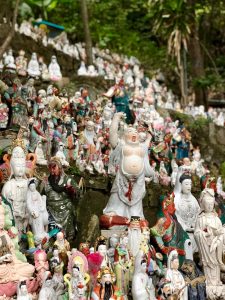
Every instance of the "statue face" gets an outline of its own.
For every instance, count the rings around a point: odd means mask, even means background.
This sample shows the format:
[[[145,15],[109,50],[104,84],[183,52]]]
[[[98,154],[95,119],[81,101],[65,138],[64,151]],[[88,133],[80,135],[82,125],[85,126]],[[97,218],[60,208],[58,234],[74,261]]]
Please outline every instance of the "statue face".
[[[182,271],[186,273],[184,274],[190,274],[194,273],[194,265],[189,263],[185,263],[185,261],[182,266]]]
[[[22,164],[17,163],[13,163],[15,164],[12,164],[13,174],[18,177],[21,177],[25,175],[25,163],[20,163]]]
[[[106,283],[108,284],[111,283],[111,274],[104,274],[102,277],[102,282],[103,284]]]
[[[54,176],[59,176],[61,173],[61,171],[58,165],[56,164],[50,164],[49,167],[50,174]]]
[[[110,245],[112,248],[116,248],[117,245],[119,241],[119,239],[115,237],[111,237],[110,240]]]
[[[79,269],[77,267],[73,267],[72,273],[74,277],[77,277],[80,273]]]
[[[125,141],[129,143],[135,144],[139,143],[139,135],[136,129],[132,128],[128,128],[130,129],[126,130],[125,137]]]
[[[104,257],[105,255],[106,257],[107,249],[106,245],[99,245],[98,250],[99,254]]]
[[[86,129],[89,131],[93,131],[94,129],[94,123],[92,121],[88,121],[86,125]]]
[[[59,250],[58,249],[54,249],[53,254],[54,257],[58,257],[59,254]]]
[[[181,184],[182,193],[185,194],[187,194],[191,192],[192,184],[192,183],[191,179],[185,179]]]
[[[31,183],[29,186],[30,191],[34,192],[36,189],[36,184],[35,183]]]
[[[204,210],[207,214],[207,212],[212,212],[214,209],[214,197],[210,196],[212,195],[206,194],[205,193],[203,200],[202,200],[203,202]]]
[[[57,240],[62,241],[64,238],[64,236],[62,232],[58,232],[60,233],[57,233]]]
[[[170,265],[171,269],[173,269],[178,270],[179,266],[179,259],[177,258],[172,261],[171,262],[171,267]]]

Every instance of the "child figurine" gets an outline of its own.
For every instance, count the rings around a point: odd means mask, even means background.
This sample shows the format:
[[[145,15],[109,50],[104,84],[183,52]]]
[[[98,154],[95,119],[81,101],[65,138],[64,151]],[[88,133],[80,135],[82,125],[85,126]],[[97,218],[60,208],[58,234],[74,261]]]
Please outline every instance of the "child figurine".
[[[47,260],[47,256],[46,251],[38,249],[34,254],[35,268],[37,272],[37,277],[40,283],[40,285],[42,285],[44,281],[45,276],[45,272],[49,270],[49,264]]]

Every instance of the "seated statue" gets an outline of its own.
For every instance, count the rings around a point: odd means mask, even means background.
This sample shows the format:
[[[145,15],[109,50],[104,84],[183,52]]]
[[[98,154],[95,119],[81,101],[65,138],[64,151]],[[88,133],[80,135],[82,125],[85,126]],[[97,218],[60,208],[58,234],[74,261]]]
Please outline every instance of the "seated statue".
[[[34,78],[38,78],[41,75],[40,68],[37,58],[37,54],[36,53],[32,53],[31,60],[29,61],[27,71],[29,76]]]
[[[185,259],[180,269],[184,277],[185,282],[188,283],[188,299],[197,300],[205,300],[206,298],[206,291],[205,276],[200,272],[195,263],[193,260]]]
[[[30,265],[29,263],[23,262],[17,259],[16,254],[15,256],[14,246],[9,235],[7,231],[4,230],[5,220],[5,210],[2,204],[0,204],[0,284],[29,279],[33,275],[34,271],[34,266]]]
[[[59,64],[58,64],[56,56],[52,56],[51,61],[51,63],[50,63],[48,68],[50,77],[52,81],[58,81],[62,79],[62,75]]]
[[[149,177],[154,175],[149,163],[147,148],[142,145],[139,141],[139,136],[137,130],[130,126],[125,132],[124,136],[119,141],[118,132],[119,122],[124,113],[115,113],[110,129],[110,142],[112,147],[116,148],[111,158],[118,169],[111,191],[111,195],[107,205],[103,211],[104,215],[109,217],[107,225],[105,218],[103,226],[110,228],[114,221],[113,219],[117,217],[124,218],[124,225],[127,225],[127,219],[129,219],[133,216],[137,216],[144,220],[143,208],[142,201],[146,193],[145,184],[145,176]]]
[[[222,259],[223,255],[224,239],[224,228],[217,214],[214,209],[215,201],[214,190],[209,188],[205,188],[202,192],[200,198],[200,204],[202,212],[199,215],[197,219],[196,226],[194,234],[196,241],[200,254],[202,261],[204,272],[206,279],[206,287],[207,295],[208,299],[217,299],[225,297],[225,285],[222,284],[220,276],[221,275],[221,271],[225,272],[225,266]]]
[[[192,253],[190,250],[190,244],[189,246],[190,241],[189,237],[180,224],[177,220],[175,213],[174,195],[173,193],[167,197],[164,197],[162,203],[162,215],[158,219],[156,225],[151,228],[151,233],[155,241],[158,248],[164,255],[168,255],[172,250],[176,250],[179,255],[180,263],[182,263],[185,258],[190,258],[189,254],[192,258]]]

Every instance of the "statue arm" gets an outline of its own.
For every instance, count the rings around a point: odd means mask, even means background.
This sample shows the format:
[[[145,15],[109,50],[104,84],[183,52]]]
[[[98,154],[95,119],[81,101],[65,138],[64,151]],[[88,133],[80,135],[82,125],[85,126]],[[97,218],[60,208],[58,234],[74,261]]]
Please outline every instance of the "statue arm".
[[[109,136],[109,140],[112,147],[115,148],[118,142],[118,132],[119,122],[121,118],[124,114],[125,113],[120,112],[118,113],[116,113],[113,118],[110,128]]]

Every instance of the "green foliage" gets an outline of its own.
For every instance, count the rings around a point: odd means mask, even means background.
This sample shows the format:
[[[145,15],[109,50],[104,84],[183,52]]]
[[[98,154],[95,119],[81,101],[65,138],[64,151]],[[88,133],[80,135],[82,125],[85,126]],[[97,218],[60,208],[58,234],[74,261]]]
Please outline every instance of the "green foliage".
[[[223,162],[220,167],[220,172],[221,176],[225,181],[225,162]]]

